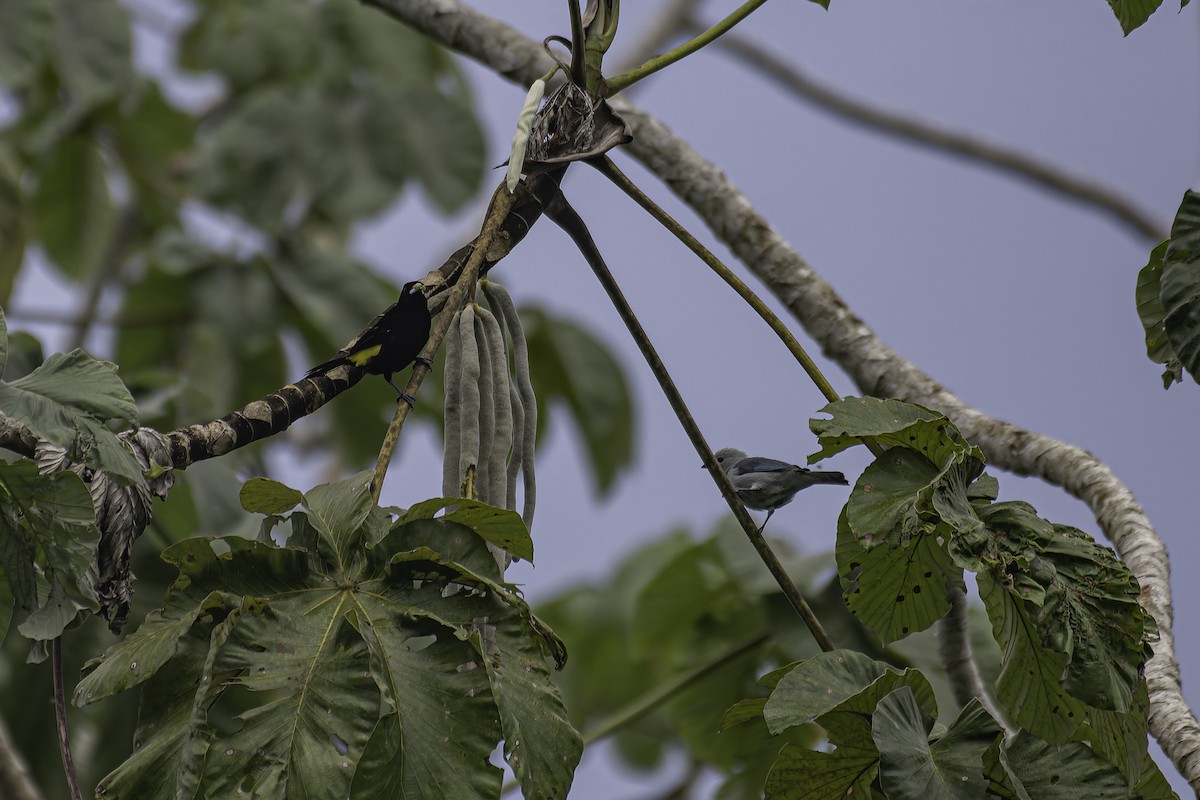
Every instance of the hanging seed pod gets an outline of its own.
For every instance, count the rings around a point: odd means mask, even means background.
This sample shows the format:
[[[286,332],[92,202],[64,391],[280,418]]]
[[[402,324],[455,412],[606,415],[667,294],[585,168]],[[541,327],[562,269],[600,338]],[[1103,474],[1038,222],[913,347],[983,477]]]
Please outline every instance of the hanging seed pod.
[[[458,322],[462,364],[460,385],[462,415],[460,445],[459,472],[462,483],[458,495],[470,499],[478,499],[475,483],[479,460],[480,440],[479,418],[480,414],[480,395],[479,391],[480,363],[474,332],[475,312],[469,305],[461,311]]]
[[[479,396],[479,447],[475,485],[478,499],[492,506],[502,499],[503,492],[499,498],[493,497],[491,489],[491,469],[493,458],[495,419],[495,407],[493,401],[493,377],[491,348],[486,338],[485,326],[481,316],[487,311],[479,306],[473,306],[473,330],[479,362],[478,392]]]
[[[461,391],[462,367],[460,326],[458,320],[453,320],[445,336],[444,395],[444,440],[442,497],[457,497],[461,489],[461,477],[460,462],[462,427],[462,400]]]
[[[483,284],[484,293],[497,316],[502,320],[512,342],[514,375],[517,392],[524,413],[519,437],[514,437],[513,456],[509,466],[510,486],[514,485],[516,469],[520,469],[523,476],[523,509],[522,516],[527,527],[531,529],[536,505],[536,481],[534,465],[534,453],[537,423],[537,405],[530,377],[527,344],[520,320],[510,296],[502,286],[489,280]],[[511,503],[515,507],[515,492]]]
[[[485,459],[481,452],[481,461],[487,461],[486,473],[488,486],[489,504],[498,506],[506,502],[509,494],[508,466],[513,440],[513,414],[510,395],[512,391],[504,334],[492,313],[481,307],[476,310],[477,331],[483,334],[480,343],[481,351],[485,346],[488,351],[487,364],[491,372],[492,428],[489,456]]]
[[[504,367],[509,385],[510,403],[512,419],[512,448],[508,461],[506,477],[507,487],[506,508],[515,510],[518,479],[522,466],[523,442],[525,418],[525,409],[519,393],[511,378],[507,375],[509,367],[509,360],[506,354]],[[481,281],[480,287],[496,320],[502,331],[509,329],[509,325],[500,303],[495,294],[498,285],[489,280]]]

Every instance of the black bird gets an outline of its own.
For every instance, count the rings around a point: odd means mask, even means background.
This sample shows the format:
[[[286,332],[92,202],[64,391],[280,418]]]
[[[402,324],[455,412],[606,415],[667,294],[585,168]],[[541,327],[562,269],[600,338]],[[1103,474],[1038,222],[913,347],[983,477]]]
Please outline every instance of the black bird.
[[[417,360],[431,367],[431,361],[418,357],[428,339],[431,319],[421,282],[410,282],[403,286],[398,300],[370,322],[364,330],[331,359],[310,369],[303,377],[313,378],[341,365],[357,366],[369,374],[381,375],[411,407],[415,403],[414,398],[403,391],[392,380],[392,375]]]

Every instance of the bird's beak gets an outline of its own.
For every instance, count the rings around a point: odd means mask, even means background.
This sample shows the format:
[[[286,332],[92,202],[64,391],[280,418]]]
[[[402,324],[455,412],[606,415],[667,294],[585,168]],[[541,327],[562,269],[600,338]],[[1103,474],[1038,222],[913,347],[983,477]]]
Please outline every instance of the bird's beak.
[[[419,282],[414,282],[412,286],[409,291],[409,294],[423,293],[424,287],[423,283]]]

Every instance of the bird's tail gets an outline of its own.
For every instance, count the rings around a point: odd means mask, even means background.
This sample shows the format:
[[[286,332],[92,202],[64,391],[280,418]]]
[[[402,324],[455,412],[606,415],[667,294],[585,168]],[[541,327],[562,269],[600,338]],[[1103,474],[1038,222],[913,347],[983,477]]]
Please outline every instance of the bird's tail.
[[[809,471],[808,476],[812,484],[824,483],[829,484],[848,485],[848,482],[843,473],[834,471]]]
[[[337,366],[351,362],[343,355],[339,355],[310,369],[305,373],[304,378],[312,378],[325,373]]]

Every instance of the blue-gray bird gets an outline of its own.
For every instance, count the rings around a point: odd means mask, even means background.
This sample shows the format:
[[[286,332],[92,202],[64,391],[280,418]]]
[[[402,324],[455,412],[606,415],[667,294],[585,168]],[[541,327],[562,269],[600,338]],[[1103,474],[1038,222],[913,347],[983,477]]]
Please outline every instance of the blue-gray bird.
[[[743,451],[733,448],[724,448],[715,453],[716,460],[726,474],[741,500],[749,508],[768,511],[767,516],[759,530],[763,530],[775,510],[789,503],[799,491],[815,484],[849,485],[843,473],[832,471],[814,471],[789,463],[769,458],[749,457]]]

